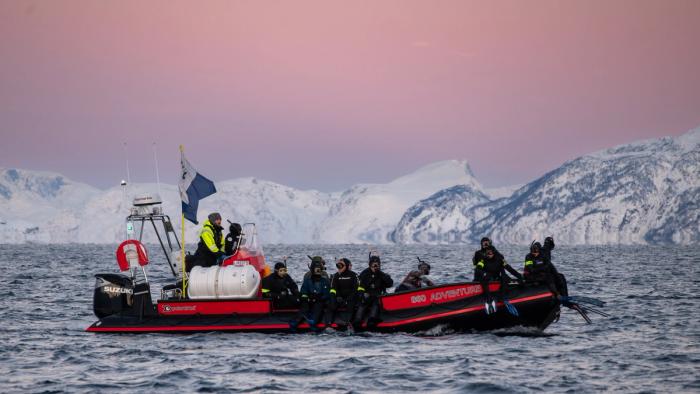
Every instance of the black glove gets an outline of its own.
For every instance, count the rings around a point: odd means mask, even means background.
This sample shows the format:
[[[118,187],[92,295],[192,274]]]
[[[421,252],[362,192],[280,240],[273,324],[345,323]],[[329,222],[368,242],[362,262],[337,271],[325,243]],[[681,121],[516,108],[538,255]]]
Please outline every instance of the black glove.
[[[219,251],[214,253],[217,260],[218,259],[219,259],[225,256],[225,253],[223,251]]]

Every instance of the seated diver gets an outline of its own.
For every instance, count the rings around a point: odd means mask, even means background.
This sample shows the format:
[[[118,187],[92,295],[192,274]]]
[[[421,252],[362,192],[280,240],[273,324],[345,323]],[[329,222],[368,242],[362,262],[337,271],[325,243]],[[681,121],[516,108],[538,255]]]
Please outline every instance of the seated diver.
[[[320,261],[312,261],[310,268],[310,274],[303,282],[301,289],[301,305],[298,317],[289,323],[292,330],[296,330],[297,326],[304,320],[307,320],[312,329],[317,330],[316,324],[320,321],[327,303],[330,301],[330,283],[328,279],[322,275],[322,266]]]
[[[288,309],[298,307],[300,302],[298,286],[288,274],[287,266],[281,262],[277,262],[274,267],[274,272],[266,277],[262,281],[262,292],[263,298],[271,298],[274,309]]]
[[[489,237],[483,237],[480,242],[481,249],[477,250],[474,254],[472,260],[473,266],[475,270],[475,275],[473,281],[477,282],[480,280],[476,276],[476,268],[477,264],[485,258],[485,253],[488,248],[492,248],[496,256],[501,257],[499,258],[504,259],[503,255],[496,249]]]
[[[229,228],[229,232],[226,237],[224,243],[224,251],[227,256],[231,256],[237,252],[240,245],[242,230],[242,226],[238,223],[233,223],[229,221],[230,224]]]
[[[541,251],[544,257],[548,259],[551,263],[552,261],[551,251],[555,248],[554,240],[552,236],[550,236],[545,238],[543,246]],[[560,293],[564,296],[568,296],[568,289],[566,279],[562,273],[558,273],[555,281]]]
[[[352,271],[352,265],[350,260],[346,258],[341,258],[336,263],[337,272],[331,277],[330,284],[330,301],[328,305],[324,319],[324,324],[329,325],[334,322],[337,310],[343,308],[349,312],[349,321],[353,320],[354,316],[359,280],[357,274]]]
[[[204,223],[200,233],[198,247],[194,255],[190,256],[188,267],[196,266],[209,267],[219,264],[225,255],[224,250],[224,240],[221,223],[221,215],[215,212],[208,215],[208,219]]]
[[[429,287],[434,286],[434,283],[427,277],[430,272],[430,266],[428,263],[419,260],[418,270],[410,271],[399,286],[396,287],[395,292],[397,293],[411,290],[423,287]]]
[[[421,272],[413,270],[415,271],[410,271],[400,284],[396,287],[394,292],[397,293],[408,291],[420,288],[422,283],[421,276]]]
[[[353,324],[358,328],[367,317],[367,324],[371,326],[375,325],[381,321],[379,317],[380,307],[380,296],[386,293],[387,288],[393,286],[393,280],[389,275],[381,271],[381,261],[379,256],[373,255],[369,258],[368,266],[359,276],[359,281],[358,294],[359,304]]]
[[[499,300],[503,302],[507,302],[504,296],[508,284],[511,278],[506,274],[506,270],[517,278],[518,282],[522,283],[523,279],[522,275],[507,264],[505,260],[502,256],[496,255],[496,251],[491,247],[487,247],[484,252],[484,259],[477,264],[475,271],[475,278],[478,278],[486,299],[486,313],[488,314],[496,312],[496,302],[492,297],[489,290],[489,282],[496,281],[500,283],[498,295]]]
[[[429,278],[431,266],[427,263],[419,259],[419,262],[418,269],[422,274],[422,280],[424,285],[425,283],[425,286],[430,287],[435,286],[435,285]]]
[[[540,282],[545,283],[556,297],[567,296],[569,291],[566,288],[566,282],[564,276],[558,272],[546,253],[543,250],[543,246],[538,242],[534,242],[530,248],[530,252],[525,256],[524,271],[524,277],[526,282]]]
[[[554,241],[552,236],[550,236],[545,238],[543,245],[541,247],[541,252],[542,256],[551,262],[552,261],[551,252],[554,248],[555,246]]]

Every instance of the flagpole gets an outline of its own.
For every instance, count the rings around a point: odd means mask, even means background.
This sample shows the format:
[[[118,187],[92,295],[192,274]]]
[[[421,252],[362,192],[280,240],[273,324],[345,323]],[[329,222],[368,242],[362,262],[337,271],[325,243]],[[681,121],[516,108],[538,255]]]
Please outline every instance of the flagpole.
[[[185,220],[184,211],[181,204],[181,218],[182,240],[181,256],[182,278],[182,294],[181,296],[184,300],[186,292],[185,294],[187,283],[186,285],[185,252],[185,244],[186,246],[185,237]],[[181,156],[184,155],[184,146],[180,145]]]
[[[216,188],[213,182],[197,172],[186,159],[184,153],[184,146],[180,144],[181,158],[181,165],[182,169],[179,187],[182,203],[182,231],[183,247],[181,251],[182,274],[183,286],[182,284],[183,299],[186,295],[186,291],[188,286],[186,274],[185,237],[185,218],[195,224],[198,224],[197,217],[197,208],[200,200],[212,194],[216,193]]]

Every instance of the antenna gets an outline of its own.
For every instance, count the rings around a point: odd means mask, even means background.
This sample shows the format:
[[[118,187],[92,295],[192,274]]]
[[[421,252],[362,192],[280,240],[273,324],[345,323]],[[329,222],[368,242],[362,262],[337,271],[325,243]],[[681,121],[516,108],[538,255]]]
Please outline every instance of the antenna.
[[[130,182],[131,184],[130,175],[129,160],[128,156],[127,143],[123,142],[123,147],[126,165],[127,180],[122,180],[121,185],[123,190],[124,204],[126,209],[128,210],[130,209],[128,199],[128,189]],[[128,230],[127,232],[127,239],[129,237]]]
[[[156,176],[158,191],[159,196],[161,191],[160,188],[159,169],[157,155],[156,143],[154,141],[152,145],[152,146],[154,158],[156,175]]]
[[[128,203],[127,186],[127,181],[122,179],[120,184],[122,187],[123,192],[124,204],[125,208],[128,209],[129,207]]]
[[[127,210],[129,209],[127,190],[128,185],[126,180],[122,180],[120,184],[121,184],[123,191],[124,200],[124,204]],[[132,239],[133,234],[134,230],[132,221],[128,220],[126,224],[126,238],[128,239]]]
[[[129,160],[127,148],[127,143],[125,142],[124,141],[123,146],[126,164],[127,180],[128,184],[131,184],[130,175]]]

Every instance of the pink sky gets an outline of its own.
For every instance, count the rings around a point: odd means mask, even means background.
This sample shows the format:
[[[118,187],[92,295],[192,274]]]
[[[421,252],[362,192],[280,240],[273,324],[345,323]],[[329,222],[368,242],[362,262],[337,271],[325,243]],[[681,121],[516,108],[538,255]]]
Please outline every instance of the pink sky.
[[[645,138],[680,134],[700,124],[700,1],[344,1],[0,1],[0,166],[57,171],[73,179],[102,187],[116,185],[125,174],[122,144],[128,142],[134,181],[154,181],[151,144],[157,141],[162,182],[175,183],[179,166],[178,144],[183,144],[192,164],[215,181],[251,175],[302,188],[338,191],[356,182],[385,182],[438,159],[467,159],[479,179],[488,187],[528,182],[566,161],[601,148]]]

